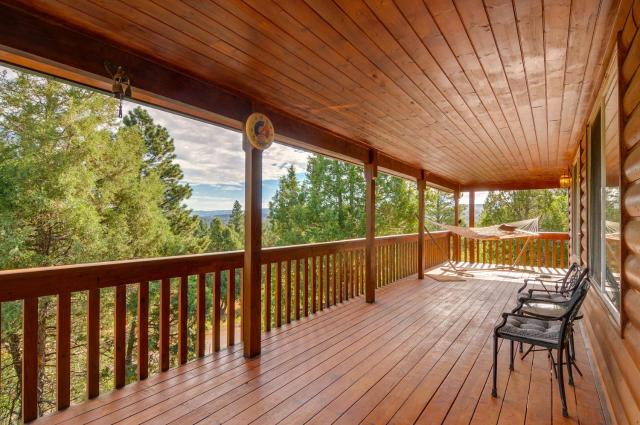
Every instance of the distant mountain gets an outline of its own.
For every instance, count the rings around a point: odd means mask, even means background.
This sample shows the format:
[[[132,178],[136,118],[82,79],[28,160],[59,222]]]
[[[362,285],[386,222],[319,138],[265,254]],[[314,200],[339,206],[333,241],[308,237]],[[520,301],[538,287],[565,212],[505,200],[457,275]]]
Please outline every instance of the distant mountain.
[[[207,223],[210,223],[213,219],[218,218],[224,223],[226,224],[229,219],[231,214],[231,210],[194,210],[193,213],[198,216]],[[268,208],[262,208],[262,218],[265,219],[267,218],[269,210]]]

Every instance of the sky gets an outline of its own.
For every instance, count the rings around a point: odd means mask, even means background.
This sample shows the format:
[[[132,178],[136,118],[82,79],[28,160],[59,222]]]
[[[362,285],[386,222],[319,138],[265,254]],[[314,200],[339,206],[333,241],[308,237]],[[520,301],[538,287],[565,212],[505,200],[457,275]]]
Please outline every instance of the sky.
[[[236,199],[244,206],[244,156],[241,133],[151,107],[126,101],[123,108],[123,114],[140,105],[148,111],[156,123],[166,127],[174,139],[177,161],[184,174],[184,181],[190,184],[193,190],[193,195],[185,204],[194,210],[229,210]],[[263,153],[263,207],[267,207],[277,188],[279,178],[285,174],[288,167],[293,165],[299,177],[303,178],[310,152],[275,143]]]
[[[244,156],[241,133],[151,107],[126,101],[123,110],[124,114],[139,105],[146,109],[157,123],[167,128],[175,142],[177,160],[184,174],[184,180],[193,187],[193,195],[187,202],[188,207],[197,210],[229,210],[236,199],[244,206]],[[277,190],[278,180],[284,174],[289,166],[293,165],[299,178],[303,180],[307,162],[312,153],[275,143],[264,152],[263,161],[263,207],[268,207],[268,203]],[[475,204],[482,204],[487,196],[487,192],[476,192]],[[459,203],[468,205],[468,193],[463,193]]]

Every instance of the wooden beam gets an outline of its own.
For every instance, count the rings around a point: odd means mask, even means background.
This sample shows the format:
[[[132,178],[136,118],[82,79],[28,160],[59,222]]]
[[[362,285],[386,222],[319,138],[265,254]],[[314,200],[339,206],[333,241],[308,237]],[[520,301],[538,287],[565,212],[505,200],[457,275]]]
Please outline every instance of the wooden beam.
[[[459,226],[459,201],[460,193],[457,189],[454,193],[454,226]],[[460,239],[458,235],[454,235],[454,252],[456,261],[460,261]]]
[[[245,238],[244,267],[242,291],[242,327],[243,349],[245,357],[253,357],[261,353],[261,274],[262,192],[262,150],[257,149],[250,144],[245,133],[243,139],[243,148],[245,152]]]
[[[424,169],[422,172],[426,181],[426,185],[437,189],[443,191],[451,193],[452,192],[459,188],[459,184],[454,181],[430,172]]]
[[[469,214],[468,223],[468,227],[475,227],[475,191],[471,190],[469,193],[469,203],[468,210]],[[472,240],[467,241],[470,242],[469,249],[469,255],[471,259],[475,258],[475,247]]]
[[[4,59],[14,59],[16,65],[28,67],[36,71],[54,73],[54,76],[64,78],[80,78],[79,83],[104,90],[106,85],[110,88],[110,78],[104,66],[104,61],[108,60],[118,66],[122,66],[132,77],[134,88],[133,93],[134,99],[153,102],[153,98],[158,97],[175,101],[209,112],[211,119],[223,125],[239,128],[241,120],[251,109],[250,100],[223,88],[188,76],[185,70],[175,70],[70,28],[56,24],[46,18],[4,5],[0,5],[0,44],[7,53]]]
[[[425,220],[425,190],[426,182],[422,177],[417,180],[418,202],[418,259],[418,279],[424,279],[424,242],[425,232],[424,228]]]
[[[365,296],[366,302],[371,303],[375,302],[376,272],[375,232],[376,181],[377,175],[377,159],[374,153],[367,164],[365,164],[366,198],[365,202],[366,226],[365,264],[366,269]]]
[[[544,189],[554,189],[559,188],[559,177],[555,179],[546,179],[534,180],[527,182],[511,182],[489,183],[474,183],[459,186],[461,191],[500,191],[521,190]]]

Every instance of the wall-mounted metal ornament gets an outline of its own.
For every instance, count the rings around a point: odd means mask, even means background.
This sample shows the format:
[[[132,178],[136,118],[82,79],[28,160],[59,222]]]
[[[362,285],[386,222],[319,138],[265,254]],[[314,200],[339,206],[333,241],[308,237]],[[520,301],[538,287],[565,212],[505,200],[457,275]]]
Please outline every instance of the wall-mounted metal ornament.
[[[274,139],[275,133],[273,125],[268,117],[261,113],[252,113],[247,119],[245,125],[245,133],[251,145],[258,149],[263,150],[267,149],[272,143]]]
[[[113,80],[112,85],[112,92],[115,98],[119,99],[119,118],[122,118],[122,106],[124,98],[131,98],[132,93],[131,88],[131,82],[130,78],[124,69],[120,66],[116,67],[109,61],[105,61],[104,64],[105,68]]]

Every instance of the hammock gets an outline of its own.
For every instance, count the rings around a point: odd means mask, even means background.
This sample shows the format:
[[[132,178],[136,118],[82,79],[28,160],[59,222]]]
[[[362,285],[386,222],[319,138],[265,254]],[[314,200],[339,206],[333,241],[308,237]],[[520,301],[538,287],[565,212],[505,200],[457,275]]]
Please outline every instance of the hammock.
[[[522,238],[529,238],[537,236],[538,232],[538,216],[536,218],[486,227],[473,227],[473,228],[454,226],[440,223],[426,219],[428,222],[466,238],[482,240],[496,240]]]
[[[516,270],[519,261],[533,237],[538,236],[538,225],[539,217],[536,218],[501,224],[492,226],[468,228],[443,224],[428,219],[424,219],[433,224],[465,238],[484,240],[496,240],[507,239],[526,238],[526,240],[517,256],[511,265],[498,267],[496,269]],[[470,269],[463,269],[457,268],[447,254],[449,268],[442,268],[446,271],[451,271],[459,275],[464,275]],[[440,248],[425,225],[425,230],[434,243]]]

